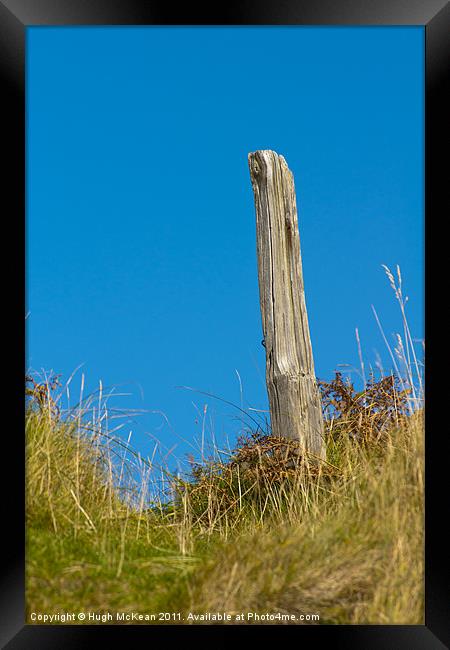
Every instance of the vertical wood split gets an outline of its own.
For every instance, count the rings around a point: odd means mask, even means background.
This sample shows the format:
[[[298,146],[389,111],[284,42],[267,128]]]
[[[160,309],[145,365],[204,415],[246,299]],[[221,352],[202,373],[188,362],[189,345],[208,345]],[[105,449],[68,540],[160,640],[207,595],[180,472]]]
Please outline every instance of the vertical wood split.
[[[315,376],[304,291],[296,201],[293,176],[283,156],[269,150],[252,152],[248,155],[251,180],[255,197],[258,270],[261,314],[266,354],[266,379],[270,408],[272,433],[277,436],[298,439],[307,451],[321,458],[325,458],[325,449],[323,437],[323,421],[320,396]]]

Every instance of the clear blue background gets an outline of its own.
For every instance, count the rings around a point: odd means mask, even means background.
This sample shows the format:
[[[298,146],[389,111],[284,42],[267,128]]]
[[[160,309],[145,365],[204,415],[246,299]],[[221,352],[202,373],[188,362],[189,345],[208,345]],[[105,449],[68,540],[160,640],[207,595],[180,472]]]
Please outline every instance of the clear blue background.
[[[326,380],[341,363],[359,368],[355,331],[358,326],[365,362],[374,365],[379,353],[386,371],[392,365],[370,307],[376,307],[390,343],[402,326],[398,308],[381,264],[400,265],[407,294],[410,326],[415,338],[423,338],[423,28],[194,27],[102,28],[32,28],[27,29],[27,287],[28,365],[32,370],[53,369],[66,379],[80,363],[86,378],[86,391],[95,390],[99,379],[133,395],[115,399],[116,407],[156,410],[166,414],[147,414],[133,423],[133,443],[145,455],[152,452],[154,435],[179,460],[201,437],[203,405],[208,404],[204,435],[230,445],[241,428],[237,410],[217,400],[175,388],[182,384],[208,391],[246,408],[267,409],[257,276],[254,205],[247,164],[247,152],[269,147],[286,157],[296,182],[306,295],[317,375]]]

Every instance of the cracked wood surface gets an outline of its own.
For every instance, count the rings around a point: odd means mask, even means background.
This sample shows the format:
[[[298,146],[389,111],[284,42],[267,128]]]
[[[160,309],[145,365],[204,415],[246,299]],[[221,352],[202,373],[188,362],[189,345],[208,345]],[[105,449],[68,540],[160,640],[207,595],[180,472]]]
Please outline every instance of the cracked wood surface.
[[[323,439],[323,421],[319,392],[315,376],[304,291],[296,201],[293,176],[284,158],[271,150],[253,152],[248,155],[251,180],[255,199],[258,270],[261,314],[266,354],[266,379],[270,408],[272,433],[282,437],[298,439],[309,452],[322,458],[326,457]]]

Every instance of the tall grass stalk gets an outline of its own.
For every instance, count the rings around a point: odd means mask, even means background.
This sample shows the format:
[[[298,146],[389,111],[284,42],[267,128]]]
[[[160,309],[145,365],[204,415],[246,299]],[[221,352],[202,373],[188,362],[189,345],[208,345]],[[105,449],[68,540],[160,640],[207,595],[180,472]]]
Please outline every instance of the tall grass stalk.
[[[132,434],[119,436],[130,415],[110,405],[115,394],[100,384],[97,392],[84,398],[84,375],[77,404],[70,406],[72,376],[63,388],[48,374],[43,380],[31,379],[27,388],[26,435],[27,613],[73,611],[180,612],[180,620],[155,622],[189,624],[188,612],[275,612],[297,614],[317,613],[324,624],[423,624],[423,378],[407,322],[399,269],[397,284],[386,266],[386,273],[399,301],[403,320],[403,338],[398,338],[395,353],[406,371],[403,377],[376,315],[396,372],[376,379],[372,374],[359,394],[338,373],[333,381],[321,383],[325,422],[327,457],[323,462],[306,453],[296,442],[273,437],[244,407],[242,392],[239,412],[251,422],[230,450],[220,449],[213,441],[208,447],[205,406],[197,456],[187,472],[170,470],[168,452],[156,440],[151,457],[143,458],[131,445]],[[359,336],[357,332],[361,368],[364,376]]]

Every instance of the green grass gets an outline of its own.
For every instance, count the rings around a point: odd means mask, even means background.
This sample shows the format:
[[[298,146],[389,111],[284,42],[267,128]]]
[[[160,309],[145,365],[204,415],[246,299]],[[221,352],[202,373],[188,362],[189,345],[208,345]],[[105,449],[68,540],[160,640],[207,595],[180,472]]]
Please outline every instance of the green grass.
[[[94,609],[99,611],[117,608],[126,611],[135,609],[150,610],[157,608],[175,582],[179,583],[194,564],[192,558],[180,555],[177,536],[167,522],[153,513],[143,513],[122,501],[115,492],[112,469],[97,440],[79,434],[77,425],[69,422],[59,422],[50,416],[49,409],[30,409],[26,418],[27,454],[27,612],[54,612],[67,610]]]
[[[334,395],[342,398],[333,419],[327,421],[327,463],[317,464],[304,455],[293,469],[285,460],[292,457],[292,447],[268,436],[255,435],[239,442],[232,458],[226,461],[206,461],[195,468],[189,480],[172,479],[173,492],[169,504],[154,497],[162,469],[151,463],[141,465],[141,480],[123,480],[128,462],[99,425],[99,413],[59,416],[49,394],[35,386],[26,413],[27,469],[27,621],[33,612],[50,614],[66,612],[179,612],[185,619],[189,613],[225,611],[233,615],[242,612],[296,614],[320,614],[320,624],[423,624],[423,411],[409,415],[401,414],[401,394],[393,385],[390,397],[385,382],[379,392],[384,398],[377,404],[374,390],[356,396],[337,383]],[[119,492],[124,485],[135,491]]]

